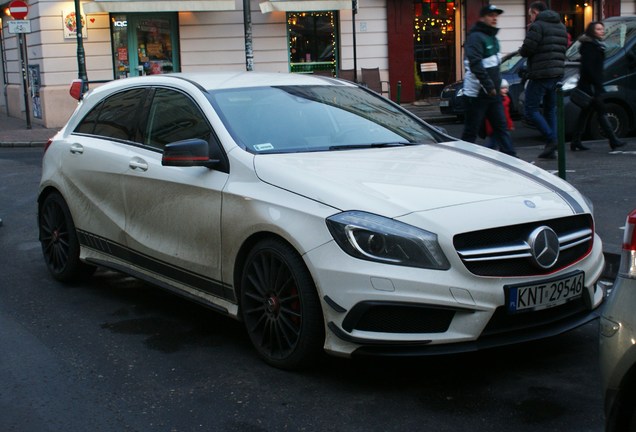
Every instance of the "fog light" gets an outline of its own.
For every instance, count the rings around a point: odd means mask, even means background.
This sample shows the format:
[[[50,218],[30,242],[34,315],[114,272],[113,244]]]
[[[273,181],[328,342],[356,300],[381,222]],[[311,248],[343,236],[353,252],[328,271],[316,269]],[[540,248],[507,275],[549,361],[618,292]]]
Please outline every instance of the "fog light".
[[[610,320],[604,317],[600,317],[600,335],[607,337],[611,337],[617,333],[620,328],[620,324]]]

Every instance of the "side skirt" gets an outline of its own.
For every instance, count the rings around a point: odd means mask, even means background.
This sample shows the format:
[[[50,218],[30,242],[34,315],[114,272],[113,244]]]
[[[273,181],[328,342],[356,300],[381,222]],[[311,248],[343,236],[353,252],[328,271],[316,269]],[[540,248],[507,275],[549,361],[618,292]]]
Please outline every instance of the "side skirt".
[[[159,286],[170,291],[203,303],[228,315],[233,315],[229,309],[219,305],[213,300],[216,298],[224,302],[237,303],[236,295],[232,287],[221,282],[156,259],[138,252],[120,244],[78,229],[77,233],[81,248],[95,252],[95,256],[86,256],[86,261],[98,265],[114,269]],[[177,285],[183,285],[188,289],[182,289]],[[175,281],[174,285],[169,281]]]

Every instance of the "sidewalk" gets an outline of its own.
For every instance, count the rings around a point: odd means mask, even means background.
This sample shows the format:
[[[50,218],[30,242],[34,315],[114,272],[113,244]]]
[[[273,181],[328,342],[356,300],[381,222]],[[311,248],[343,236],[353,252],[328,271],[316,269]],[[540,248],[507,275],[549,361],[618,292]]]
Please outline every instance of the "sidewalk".
[[[27,129],[27,124],[25,119],[10,117],[8,116],[4,107],[0,108],[0,147],[37,147],[44,146],[50,137],[52,137],[59,129],[48,129],[34,123],[33,119],[31,119],[31,129]]]
[[[627,214],[636,207],[636,174],[634,170],[636,163],[636,137],[627,138],[628,145],[617,152],[611,153],[606,141],[590,141],[584,142],[591,150],[582,152],[571,152],[567,146],[564,153],[566,170],[565,179],[572,184],[594,204],[596,229],[603,241],[610,277],[615,271],[621,251],[624,222]],[[26,129],[26,120],[6,116],[5,110],[0,109],[0,147],[41,147],[56,133],[58,129],[47,129],[32,123],[32,129]],[[448,117],[441,114],[435,101],[402,105],[407,109],[425,120],[434,123],[448,121]],[[540,146],[525,146],[517,148],[519,158],[558,175],[558,160],[540,160],[535,157],[543,150]]]

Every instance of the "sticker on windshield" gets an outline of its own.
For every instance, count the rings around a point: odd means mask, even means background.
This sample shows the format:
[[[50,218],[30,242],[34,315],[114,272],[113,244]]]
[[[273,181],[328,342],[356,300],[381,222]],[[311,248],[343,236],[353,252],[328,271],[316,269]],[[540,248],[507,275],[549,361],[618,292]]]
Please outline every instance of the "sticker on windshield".
[[[270,143],[265,143],[261,144],[257,144],[253,146],[255,150],[260,151],[274,150],[274,146]]]

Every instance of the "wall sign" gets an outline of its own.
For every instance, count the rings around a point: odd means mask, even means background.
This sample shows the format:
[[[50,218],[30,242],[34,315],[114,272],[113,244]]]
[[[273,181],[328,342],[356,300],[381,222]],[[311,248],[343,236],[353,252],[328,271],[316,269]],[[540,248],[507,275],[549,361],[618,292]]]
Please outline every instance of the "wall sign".
[[[27,33],[31,33],[31,20],[12,20],[8,22],[8,29],[10,34]]]
[[[77,36],[77,26],[75,10],[73,9],[66,9],[62,11],[62,17],[64,32],[64,38],[71,38],[75,39]],[[87,21],[85,15],[81,13],[82,35],[83,38],[87,38]]]

